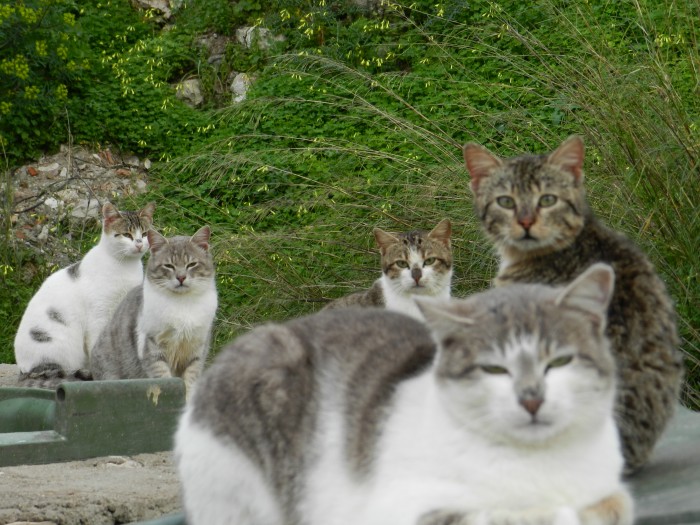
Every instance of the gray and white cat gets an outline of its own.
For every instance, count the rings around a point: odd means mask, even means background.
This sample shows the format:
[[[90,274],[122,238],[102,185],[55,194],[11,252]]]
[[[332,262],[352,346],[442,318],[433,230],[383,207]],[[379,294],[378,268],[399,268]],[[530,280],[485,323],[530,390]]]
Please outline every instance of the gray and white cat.
[[[417,299],[426,323],[376,307],[326,311],[285,323],[261,325],[223,349],[205,372],[179,423],[175,449],[187,521],[191,525],[578,525],[627,525],[633,522],[633,502],[620,480],[623,462],[612,412],[616,378],[615,366],[605,334],[605,314],[615,278],[609,266],[600,264],[592,267],[565,289],[533,284],[497,288],[460,301]]]
[[[91,352],[90,370],[95,380],[157,377],[182,377],[189,396],[194,383],[201,373],[210,345],[211,333],[218,302],[216,288],[214,263],[209,249],[210,229],[205,225],[191,237],[181,236],[166,238],[152,229],[148,235],[151,251],[143,284],[132,290],[120,304],[110,322],[104,329]]]
[[[119,211],[109,202],[102,207],[102,233],[98,244],[88,251],[80,261],[49,276],[29,302],[17,331],[14,344],[16,361],[20,372],[19,382],[21,386],[52,388],[65,380],[90,379],[87,370],[89,352],[116,307],[130,289],[143,281],[143,267],[141,259],[149,247],[146,233],[151,227],[155,204],[151,202],[138,212]]]
[[[444,218],[432,231],[414,230],[399,234],[392,234],[375,227],[373,233],[381,255],[382,276],[376,280],[370,289],[336,299],[326,305],[325,309],[345,308],[354,306],[363,307],[381,307],[406,314],[418,319],[423,318],[413,298],[419,297],[449,298],[451,291],[451,279],[453,271],[450,239],[451,233],[451,222]]]
[[[543,283],[557,285],[569,283],[593,263],[604,262],[614,267],[617,285],[609,307],[607,335],[611,341],[619,372],[619,388],[616,404],[616,417],[622,439],[627,473],[632,473],[645,464],[676,406],[682,378],[682,357],[679,351],[674,308],[663,283],[645,254],[633,243],[621,234],[607,228],[595,218],[587,203],[583,182],[584,147],[581,138],[574,136],[562,143],[558,149],[548,155],[525,155],[503,160],[476,143],[464,146],[464,158],[471,177],[471,186],[475,199],[475,208],[486,234],[494,243],[500,256],[500,269],[494,283],[499,286],[515,283]]]

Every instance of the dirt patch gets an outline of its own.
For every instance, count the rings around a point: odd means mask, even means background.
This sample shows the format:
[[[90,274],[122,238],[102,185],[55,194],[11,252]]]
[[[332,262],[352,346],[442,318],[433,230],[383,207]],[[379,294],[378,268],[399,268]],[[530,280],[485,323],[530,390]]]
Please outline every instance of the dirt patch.
[[[54,464],[0,467],[0,525],[16,522],[44,522],[61,525],[85,524],[106,525],[147,520],[181,511],[180,488],[171,452],[129,456],[113,456]],[[17,365],[1,364],[0,369],[0,387],[17,386]]]

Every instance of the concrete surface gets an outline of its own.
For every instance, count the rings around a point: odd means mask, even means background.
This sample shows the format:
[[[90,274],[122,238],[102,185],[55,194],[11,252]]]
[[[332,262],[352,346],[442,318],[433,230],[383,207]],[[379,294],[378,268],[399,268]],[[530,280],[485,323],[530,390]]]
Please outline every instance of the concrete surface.
[[[170,452],[129,456],[114,456],[78,461],[40,465],[28,465],[0,468],[0,525],[22,522],[68,525],[105,525],[122,524],[154,519],[181,511],[179,483]],[[17,366],[0,364],[0,386],[17,386]]]

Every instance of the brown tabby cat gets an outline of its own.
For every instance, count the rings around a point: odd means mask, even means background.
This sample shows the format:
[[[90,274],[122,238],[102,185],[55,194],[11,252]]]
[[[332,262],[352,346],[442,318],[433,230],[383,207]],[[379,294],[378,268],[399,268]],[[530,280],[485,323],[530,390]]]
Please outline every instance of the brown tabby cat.
[[[414,301],[415,297],[449,298],[451,293],[452,255],[450,242],[451,230],[451,221],[444,219],[430,231],[416,230],[394,235],[375,227],[373,234],[381,255],[382,276],[367,290],[351,294],[332,301],[324,308],[331,309],[353,307],[380,307],[400,312],[418,319],[422,321],[422,315]]]
[[[583,183],[584,146],[581,138],[573,135],[548,155],[525,155],[503,160],[479,145],[471,143],[464,146],[464,158],[471,177],[471,188],[475,198],[475,207],[485,232],[499,251],[501,263],[495,284],[500,286],[518,282],[560,284],[571,282],[594,262],[605,262],[613,266],[616,276],[615,290],[609,307],[607,332],[618,364],[619,384],[616,406],[616,418],[622,440],[627,474],[634,472],[646,463],[655,444],[673,413],[682,379],[682,359],[679,351],[674,310],[664,284],[643,252],[623,235],[607,228],[594,217],[586,201]]]

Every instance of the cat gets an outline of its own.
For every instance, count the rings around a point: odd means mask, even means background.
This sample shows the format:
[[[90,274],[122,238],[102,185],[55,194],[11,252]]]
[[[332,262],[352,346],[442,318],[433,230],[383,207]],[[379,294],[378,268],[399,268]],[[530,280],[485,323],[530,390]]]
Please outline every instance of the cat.
[[[622,440],[627,474],[632,474],[646,464],[655,445],[672,415],[678,399],[683,372],[674,308],[663,282],[642,250],[623,235],[604,226],[593,214],[586,200],[583,182],[584,144],[579,136],[571,136],[549,155],[526,155],[505,159],[499,158],[480,145],[469,143],[463,149],[465,162],[470,175],[475,207],[485,233],[495,245],[500,256],[500,268],[495,281],[496,286],[526,283],[564,284],[574,279],[593,263],[604,262],[614,267],[617,285],[609,307],[607,332],[618,365],[619,383],[616,406],[616,417]]]
[[[210,227],[204,226],[191,237],[181,236],[166,238],[152,229],[148,234],[151,251],[143,284],[130,291],[117,308],[112,318],[100,335],[91,353],[90,370],[95,380],[158,377],[182,377],[188,395],[201,372],[209,350],[212,328],[218,303],[213,259],[209,249]]]
[[[62,381],[89,379],[87,368],[89,351],[116,307],[129,290],[143,281],[142,257],[150,248],[145,234],[151,229],[155,204],[151,202],[139,211],[119,211],[110,202],[102,206],[102,232],[98,244],[89,250],[81,260],[50,275],[29,302],[19,325],[14,342],[15,358],[19,368],[19,386],[54,388]]]
[[[416,299],[426,321],[422,322],[386,309],[368,308],[323,311],[281,324],[265,324],[242,336],[221,351],[203,375],[180,420],[175,438],[175,454],[188,524],[285,525],[627,525],[633,522],[633,502],[621,479],[623,461],[613,415],[616,373],[605,332],[605,312],[615,283],[612,268],[598,263],[565,288],[523,284],[489,290],[465,299]]]
[[[421,320],[422,316],[413,299],[419,297],[450,298],[451,279],[453,271],[450,239],[451,233],[451,222],[445,218],[431,231],[415,230],[400,234],[392,234],[375,227],[373,233],[381,255],[382,276],[376,280],[371,288],[336,299],[326,305],[325,309],[345,308],[354,306],[363,307],[381,307],[406,314]]]

